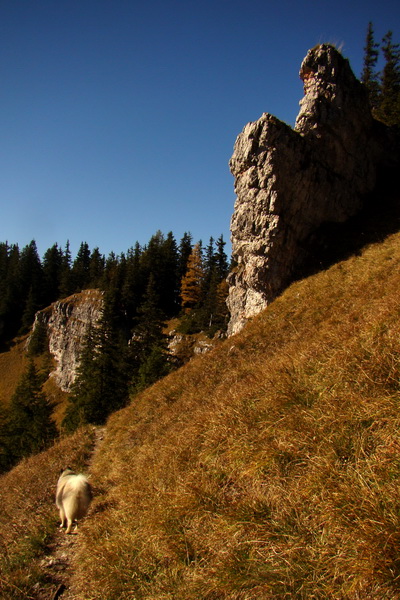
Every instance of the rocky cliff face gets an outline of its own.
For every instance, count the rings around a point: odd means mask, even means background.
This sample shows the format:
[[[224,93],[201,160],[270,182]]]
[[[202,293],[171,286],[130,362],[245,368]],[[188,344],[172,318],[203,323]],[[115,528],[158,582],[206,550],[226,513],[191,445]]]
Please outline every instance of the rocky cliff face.
[[[49,350],[56,363],[56,367],[51,374],[55,379],[58,386],[64,391],[70,391],[71,386],[75,379],[79,358],[86,332],[91,324],[96,324],[100,318],[103,304],[101,291],[96,290],[86,290],[56,302],[49,307],[37,313],[33,329],[40,323],[46,325],[49,343]]]
[[[348,62],[333,46],[323,44],[309,51],[301,66],[300,75],[304,83],[304,94],[294,129],[265,112],[258,121],[248,124],[237,138],[230,164],[231,171],[235,178],[235,190],[237,198],[231,224],[233,259],[237,265],[229,277],[230,286],[228,304],[231,313],[228,334],[232,335],[240,330],[249,318],[261,311],[292,281],[310,254],[313,237],[321,225],[328,222],[343,222],[360,211],[369,195],[375,188],[380,171],[400,164],[392,133],[372,118],[365,90],[352,72]]]

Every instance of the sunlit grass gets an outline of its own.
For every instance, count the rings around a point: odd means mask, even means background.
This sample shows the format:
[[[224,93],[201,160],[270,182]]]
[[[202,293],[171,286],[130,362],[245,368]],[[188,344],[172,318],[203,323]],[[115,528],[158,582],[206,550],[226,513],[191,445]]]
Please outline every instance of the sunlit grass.
[[[400,236],[392,236],[386,243],[292,286],[242,332],[205,357],[197,359],[132,400],[131,406],[110,418],[105,442],[93,467],[93,475],[103,490],[80,542],[75,584],[78,597],[168,599],[337,598],[352,600],[368,598],[399,598],[400,561],[398,557],[400,504],[398,491],[400,473],[399,444]]]
[[[133,399],[129,407],[110,417],[102,444],[91,467],[91,478],[97,492],[88,518],[78,537],[72,594],[76,600],[254,600],[312,599],[317,600],[400,600],[400,502],[399,497],[400,451],[400,235],[396,235],[354,257],[310,278],[295,283],[239,334],[229,339],[207,355],[196,358]],[[25,462],[8,476],[21,478],[11,485],[24,489],[47,468],[47,452],[29,471]],[[19,532],[31,531],[28,505],[21,503]],[[46,544],[44,519],[36,529],[34,549]],[[3,544],[7,554],[14,538],[8,535]],[[10,580],[22,588],[23,575]],[[43,495],[43,504],[48,512],[49,496]]]
[[[28,360],[25,349],[27,336],[17,339],[15,344],[11,347],[9,351],[0,352],[0,405],[7,405],[14,391],[21,376],[25,370],[28,364]]]
[[[9,473],[0,476],[0,600],[19,600],[38,597],[38,590],[46,590],[49,598],[52,588],[51,582],[41,561],[45,555],[49,553],[49,546],[54,540],[58,525],[58,512],[55,506],[55,488],[60,469],[68,465],[79,470],[86,468],[93,447],[94,432],[89,428],[60,441],[47,451],[23,461]]]

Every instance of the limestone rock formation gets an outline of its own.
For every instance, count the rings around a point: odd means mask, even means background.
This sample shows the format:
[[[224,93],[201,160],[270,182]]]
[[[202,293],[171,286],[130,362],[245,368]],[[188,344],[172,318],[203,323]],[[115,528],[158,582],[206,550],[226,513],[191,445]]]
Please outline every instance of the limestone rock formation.
[[[70,391],[71,386],[75,379],[79,358],[86,332],[91,324],[96,325],[101,316],[103,304],[102,292],[95,290],[84,290],[65,299],[55,302],[50,306],[36,314],[33,330],[40,323],[46,325],[49,343],[49,350],[55,361],[56,366],[51,376],[55,378],[57,385],[64,391]]]
[[[299,267],[307,260],[313,235],[322,224],[329,222],[343,222],[360,211],[368,195],[374,190],[380,170],[399,163],[395,150],[395,141],[391,132],[372,117],[366,93],[362,85],[355,77],[347,60],[332,46],[323,44],[309,51],[301,66],[300,76],[304,83],[304,97],[300,102],[300,110],[294,129],[265,112],[258,121],[246,125],[236,141],[230,167],[235,179],[236,202],[231,224],[233,261],[237,264],[228,278],[230,287],[228,301],[231,317],[227,335],[237,333],[249,318],[261,311],[296,277]]]

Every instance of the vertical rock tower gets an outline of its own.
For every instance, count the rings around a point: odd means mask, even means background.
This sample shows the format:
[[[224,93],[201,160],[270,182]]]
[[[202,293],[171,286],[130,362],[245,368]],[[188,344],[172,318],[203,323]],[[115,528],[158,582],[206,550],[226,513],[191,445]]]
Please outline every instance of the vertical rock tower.
[[[268,305],[296,276],[298,270],[308,258],[310,239],[321,225],[328,222],[344,222],[362,208],[365,199],[374,189],[380,167],[391,160],[391,140],[387,128],[373,119],[364,87],[355,77],[347,60],[331,45],[321,44],[309,51],[301,66],[300,76],[304,83],[304,97],[300,102],[300,109],[294,129],[265,112],[258,121],[246,125],[236,141],[229,167],[235,178],[235,191],[237,198],[231,223],[232,253],[236,265],[228,279],[230,287],[228,301],[231,317],[228,329],[228,335],[236,334],[249,319]]]

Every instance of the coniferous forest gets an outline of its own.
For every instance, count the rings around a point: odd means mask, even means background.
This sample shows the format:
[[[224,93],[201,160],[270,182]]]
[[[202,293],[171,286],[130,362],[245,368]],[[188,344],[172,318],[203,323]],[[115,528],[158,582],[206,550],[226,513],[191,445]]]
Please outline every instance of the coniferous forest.
[[[158,230],[144,247],[137,243],[126,252],[117,256],[113,252],[106,258],[97,247],[91,250],[86,242],[81,244],[76,257],[72,259],[68,242],[63,250],[56,243],[39,258],[35,240],[20,250],[17,244],[0,243],[0,342],[4,351],[16,336],[28,333],[32,326],[36,312],[59,300],[86,289],[100,289],[103,293],[103,308],[100,323],[89,328],[82,351],[76,379],[70,394],[62,426],[63,431],[71,431],[86,423],[103,424],[110,413],[124,406],[130,394],[140,391],[180,365],[181,361],[168,351],[168,337],[165,332],[166,322],[176,318],[178,331],[187,334],[204,332],[210,337],[226,329],[228,314],[226,302],[228,287],[226,282],[229,266],[222,234],[216,241],[212,237],[204,249],[201,242],[193,243],[192,236],[186,232],[178,244],[171,232],[166,236]],[[57,434],[41,387],[48,374],[36,369],[33,358],[44,353],[48,347],[46,329],[39,322],[29,342],[30,362],[7,408],[0,407],[0,470],[7,469],[21,458],[46,447]],[[21,437],[21,426],[26,434]],[[24,438],[23,447],[18,443]]]
[[[100,288],[114,305],[114,318],[128,335],[142,317],[143,306],[150,296],[165,320],[186,313],[186,331],[192,332],[206,329],[211,334],[218,329],[224,329],[227,315],[220,302],[226,291],[224,284],[228,271],[228,260],[224,249],[225,243],[222,236],[215,241],[212,237],[205,249],[200,242],[193,244],[192,236],[186,232],[178,244],[171,232],[166,237],[159,230],[144,247],[137,243],[126,252],[119,255],[112,253],[106,258],[97,247],[91,250],[86,242],[81,243],[77,256],[72,260],[68,242],[64,249],[55,244],[44,253],[43,258],[39,257],[35,241],[20,249],[17,244],[0,243],[0,343],[3,347],[16,335],[25,333],[30,329],[36,312],[58,300],[85,289]]]
[[[363,70],[361,76],[361,80],[368,92],[372,111],[374,117],[389,126],[400,126],[400,45],[393,42],[393,33],[390,29],[382,39],[380,44],[375,41],[373,23],[369,22],[365,41],[364,52]],[[381,56],[384,62],[383,67],[380,71],[377,68],[378,61]]]

